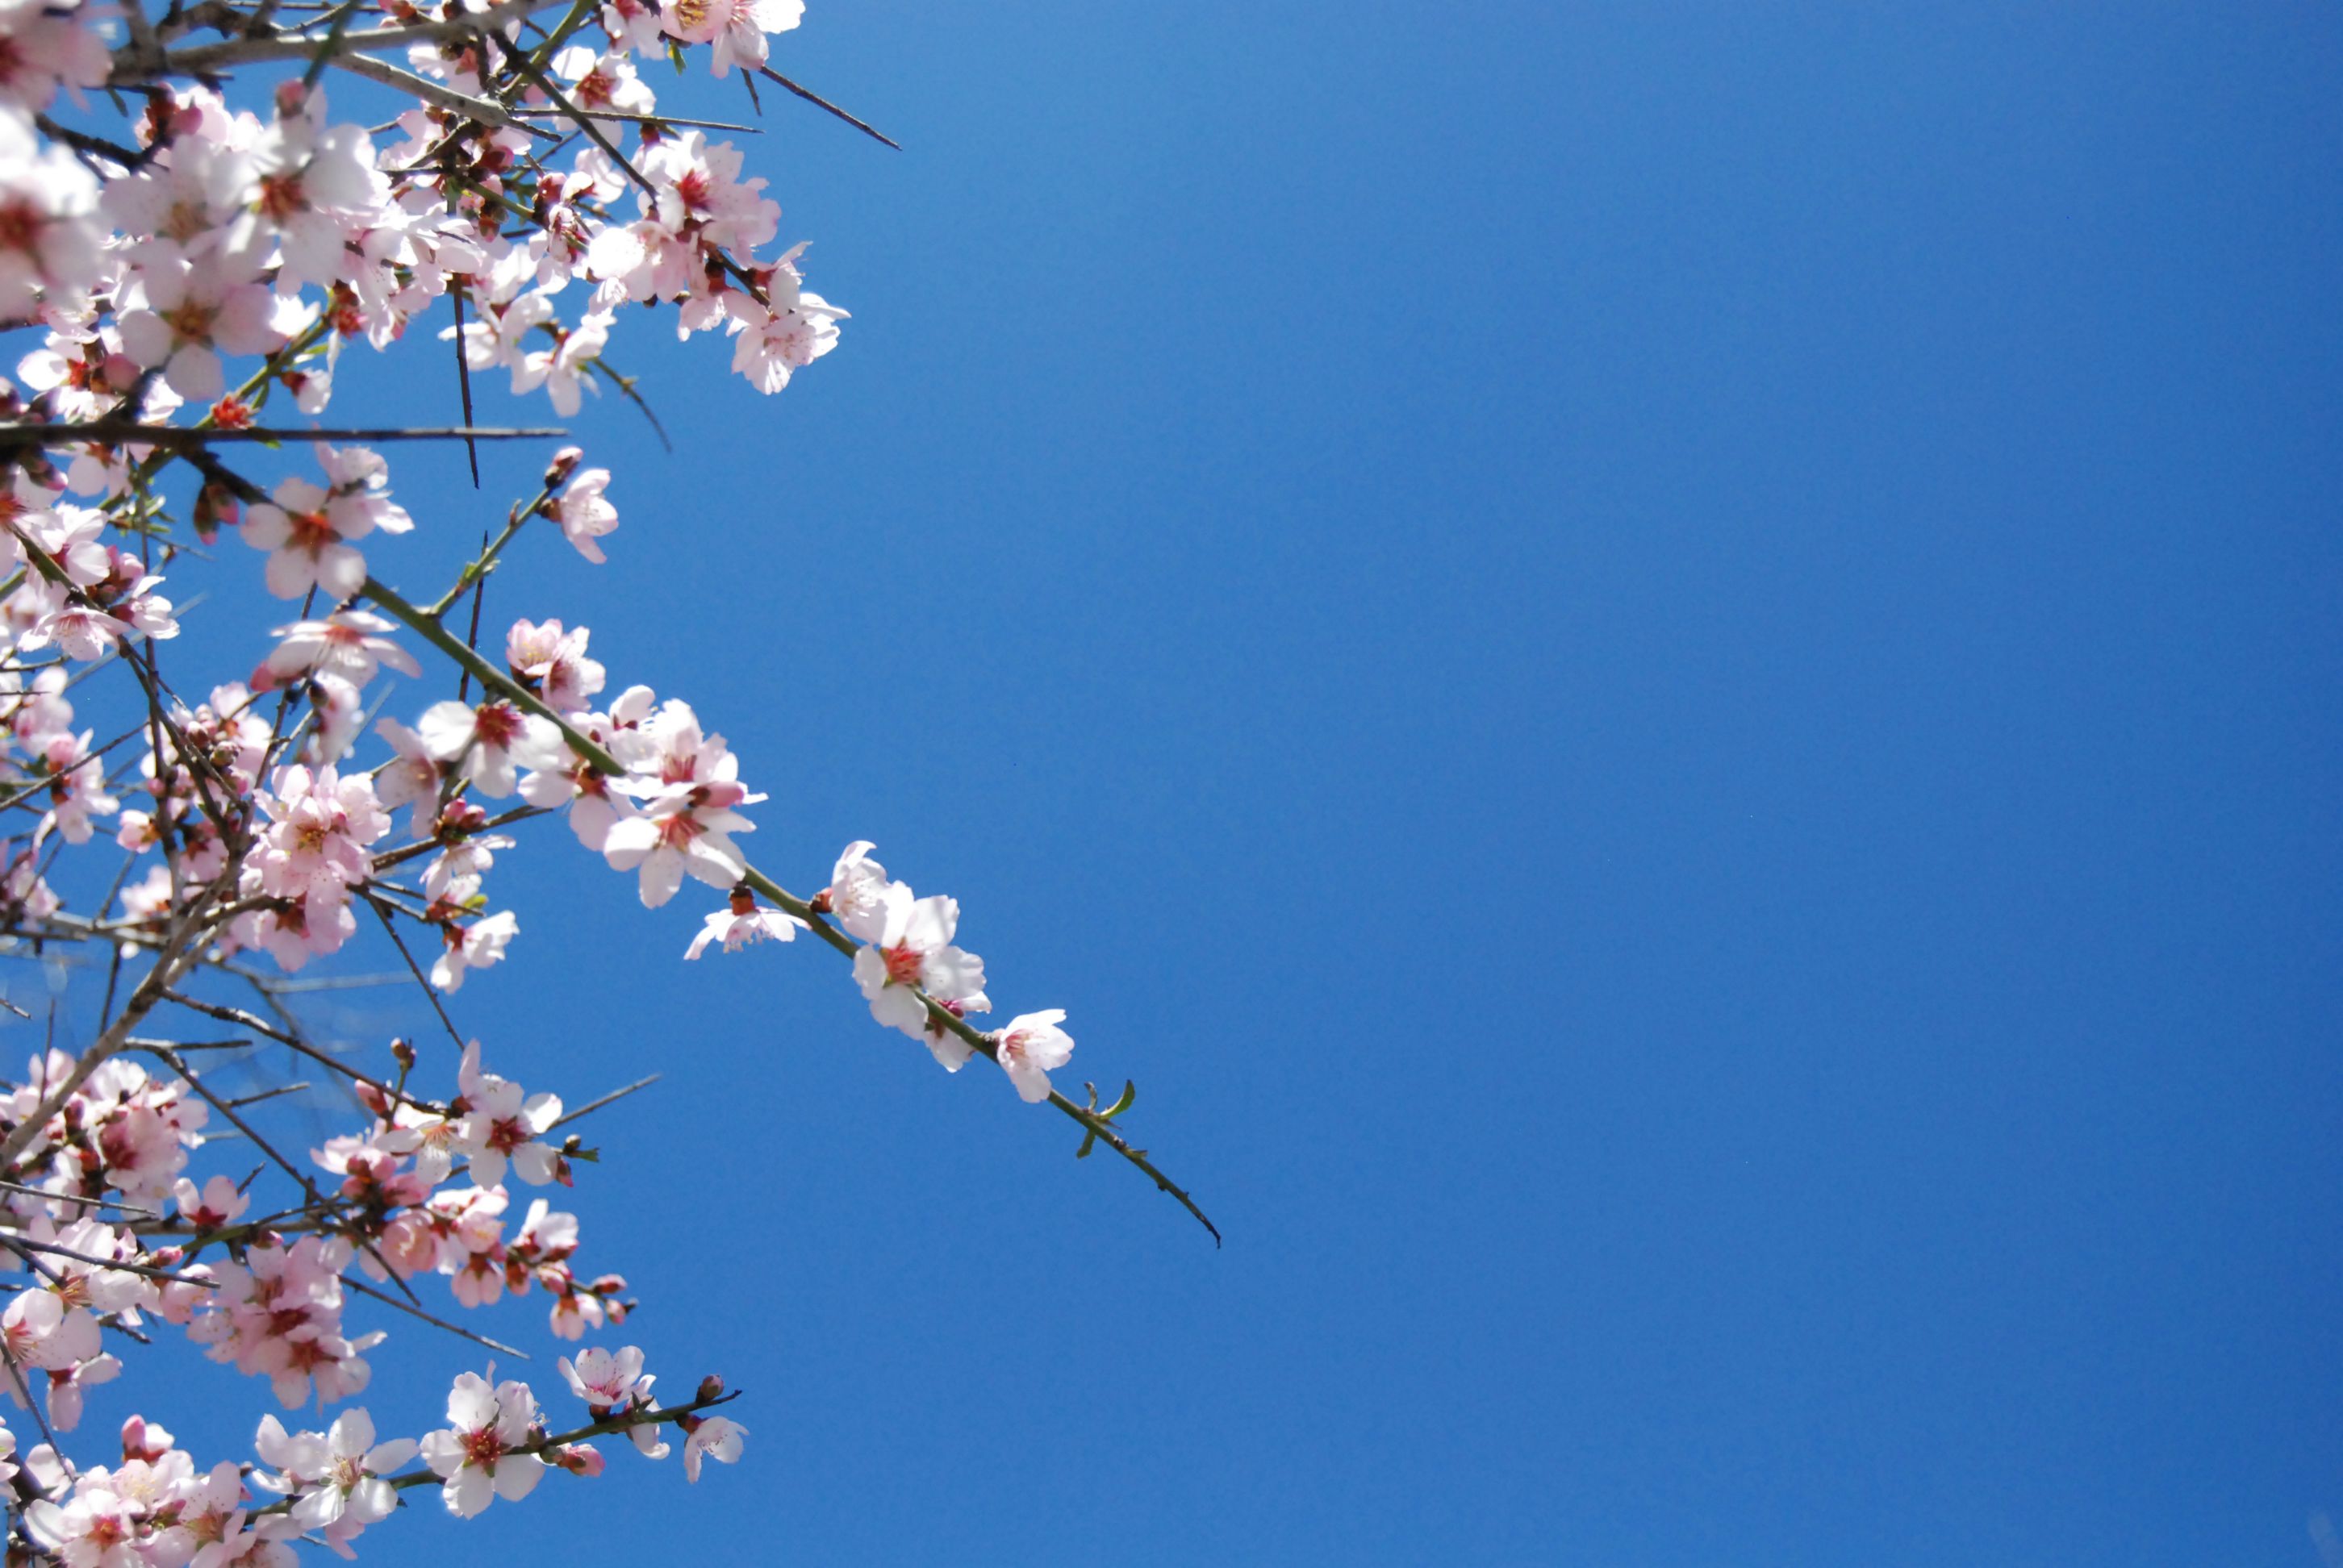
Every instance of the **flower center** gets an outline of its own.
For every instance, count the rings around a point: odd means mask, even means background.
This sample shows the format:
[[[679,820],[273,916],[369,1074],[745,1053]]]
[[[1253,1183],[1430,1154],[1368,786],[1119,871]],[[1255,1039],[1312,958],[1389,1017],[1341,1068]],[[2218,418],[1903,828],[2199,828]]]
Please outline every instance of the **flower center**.
[[[476,713],[475,732],[480,745],[487,748],[508,748],[521,731],[521,716],[516,709],[508,703],[493,702],[482,706]]]
[[[37,241],[44,225],[42,217],[28,202],[15,201],[0,207],[0,249],[31,252]]]
[[[322,512],[287,513],[290,528],[287,547],[315,556],[328,546],[338,543],[340,538]]]
[[[162,318],[183,341],[207,342],[210,338],[216,310],[200,300],[188,299],[162,315]]]

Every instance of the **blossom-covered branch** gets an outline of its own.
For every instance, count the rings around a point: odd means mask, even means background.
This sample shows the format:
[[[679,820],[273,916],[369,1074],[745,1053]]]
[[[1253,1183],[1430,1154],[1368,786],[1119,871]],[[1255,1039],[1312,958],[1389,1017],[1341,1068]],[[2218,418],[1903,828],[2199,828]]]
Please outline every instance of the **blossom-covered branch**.
[[[983,1056],[1021,1101],[1051,1103],[1212,1227],[1200,1207],[1122,1132],[1132,1091],[1102,1110],[1052,1087],[1074,1050],[1063,1009],[1040,1008],[983,1030],[993,979],[960,939],[959,902],[916,892],[855,842],[802,897],[744,855],[759,802],[727,742],[686,699],[612,678],[577,617],[483,625],[482,589],[526,538],[556,538],[590,563],[628,555],[613,472],[565,447],[474,550],[437,547],[478,527],[411,511],[382,448],[414,440],[555,440],[558,423],[476,419],[473,382],[496,377],[565,421],[606,387],[641,399],[609,357],[628,325],[666,311],[678,336],[728,344],[731,370],[771,394],[837,346],[847,313],[805,287],[803,245],[779,249],[781,211],[719,121],[662,106],[644,63],[762,77],[870,131],[770,65],[771,40],[798,25],[799,0],[349,0],[288,16],[271,0],[174,0],[163,10],[0,3],[0,328],[25,335],[0,394],[0,954],[84,967],[96,1020],[77,1050],[45,1040],[0,1089],[0,1252],[15,1267],[0,1329],[0,1385],[40,1438],[0,1425],[0,1487],[13,1553],[85,1568],[284,1568],[303,1539],[347,1555],[405,1491],[432,1485],[458,1515],[528,1495],[549,1470],[599,1475],[604,1435],[659,1457],[679,1432],[686,1473],[742,1452],[719,1382],[659,1407],[639,1348],[582,1343],[623,1326],[636,1302],[621,1274],[584,1267],[581,1220],[550,1204],[598,1162],[575,1127],[639,1083],[570,1110],[458,1024],[461,988],[521,952],[519,915],[492,898],[498,866],[551,842],[654,909],[694,881],[712,890],[677,960],[812,936],[839,953],[873,1015],[953,1071]],[[129,1416],[116,1456],[74,1451],[93,1388],[146,1401],[175,1343],[256,1379],[286,1411],[356,1400],[371,1386],[370,1352],[392,1332],[441,1334],[509,1360],[522,1353],[470,1316],[536,1292],[588,1422],[556,1432],[527,1382],[464,1368],[447,1389],[444,1426],[384,1440],[355,1404],[318,1432],[259,1421],[251,1458],[202,1462],[147,1412]],[[299,1003],[309,966],[357,952],[420,988],[447,1042],[392,1040],[368,1060],[315,1036]],[[411,427],[325,422],[345,374],[421,342],[459,364],[458,417]],[[178,650],[186,578],[203,568],[247,574],[282,604],[231,669],[194,672]],[[348,1121],[322,1139],[281,1111],[314,1082],[344,1096]],[[302,1083],[237,1084],[219,1072],[263,1048],[297,1061]],[[333,112],[333,90],[398,97],[379,130]],[[225,1135],[250,1170],[201,1163]],[[440,588],[427,598],[388,587],[414,571]]]

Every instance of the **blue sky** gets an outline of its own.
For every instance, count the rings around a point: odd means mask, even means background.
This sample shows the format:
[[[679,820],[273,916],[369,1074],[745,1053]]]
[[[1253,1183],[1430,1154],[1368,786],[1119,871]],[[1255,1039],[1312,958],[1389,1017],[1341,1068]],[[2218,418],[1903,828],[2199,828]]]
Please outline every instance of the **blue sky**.
[[[649,1303],[626,1333],[679,1386],[712,1369],[748,1391],[749,1460],[700,1483],[631,1462],[465,1526],[427,1517],[380,1542],[462,1565],[578,1550],[820,1563],[2318,1563],[2312,1516],[2343,1516],[2343,1358],[2337,1342],[2343,637],[2343,20],[2330,5],[1908,8],[1205,4],[1179,7],[828,2],[774,60],[902,140],[898,155],[785,99],[753,147],[820,290],[855,312],[840,349],[769,402],[646,317],[614,345],[678,438],[669,458],[615,398],[576,421],[626,519],[598,574],[546,536],[491,586],[489,611],[587,620],[614,678],[689,698],[767,790],[754,858],[800,888],[860,836],[920,891],[954,893],[1003,1012],[1068,1007],[1079,1080],[1138,1081],[1134,1131],[1214,1214],[1225,1249],[980,1065],[957,1080],[870,1023],[840,962],[813,948],[680,964],[699,905],[649,911],[557,829],[498,870],[524,936],[456,1010],[514,1075],[578,1100],[656,1069],[663,1084],[600,1119],[605,1161],[575,1193],[592,1262],[628,1273]],[[495,450],[478,500],[449,459],[402,454],[399,491],[423,524],[377,570],[426,588],[540,458]],[[381,1426],[420,1430],[467,1348],[399,1330],[371,1402]],[[442,352],[415,343],[378,407],[450,414]],[[391,995],[317,1012],[353,1040],[425,1022]],[[540,1352],[551,1357],[534,1307],[488,1326]],[[483,417],[539,415],[488,388]]]

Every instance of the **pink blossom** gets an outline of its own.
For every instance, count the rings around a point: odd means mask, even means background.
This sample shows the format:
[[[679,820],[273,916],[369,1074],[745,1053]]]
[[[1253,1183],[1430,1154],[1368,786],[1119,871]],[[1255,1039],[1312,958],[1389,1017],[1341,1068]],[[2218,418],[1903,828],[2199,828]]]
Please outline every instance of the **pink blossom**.
[[[703,1457],[727,1463],[737,1462],[741,1452],[743,1439],[749,1434],[747,1429],[723,1416],[708,1416],[697,1420],[692,1425],[684,1449],[683,1462],[688,1481],[697,1483]]]
[[[538,1455],[513,1452],[530,1440],[538,1408],[528,1386],[513,1380],[493,1387],[477,1373],[458,1374],[446,1407],[450,1427],[427,1433],[420,1442],[423,1461],[443,1479],[442,1497],[449,1513],[470,1518],[484,1511],[496,1496],[516,1503],[533,1490],[547,1467]]]
[[[550,619],[539,625],[522,618],[515,622],[508,634],[507,664],[516,678],[534,689],[548,707],[564,713],[584,710],[587,700],[603,689],[606,679],[604,666],[586,656],[590,632],[585,626],[566,631],[560,619]]]
[[[37,317],[42,301],[65,307],[79,301],[97,270],[101,230],[94,220],[98,196],[97,183],[65,146],[41,145],[24,109],[10,104],[0,110],[0,317],[22,320]],[[96,47],[100,63],[106,59],[103,45],[75,21],[60,25]],[[0,80],[5,80],[8,55],[15,51],[0,48]],[[21,49],[27,35],[20,30],[10,42]],[[96,79],[103,81],[106,65],[99,65]]]
[[[84,1411],[84,1391],[87,1387],[113,1381],[121,1373],[122,1364],[118,1358],[109,1353],[98,1355],[64,1370],[50,1372],[46,1402],[50,1426],[57,1432],[70,1432],[78,1428]]]
[[[255,691],[267,691],[320,672],[333,673],[361,688],[371,680],[381,664],[411,677],[419,677],[422,671],[415,659],[387,635],[394,628],[388,620],[367,611],[347,610],[279,628],[272,635],[282,639],[252,678],[251,686]]]
[[[256,797],[270,821],[250,865],[257,867],[259,890],[279,897],[306,898],[321,880],[353,887],[371,875],[371,859],[366,849],[387,833],[390,822],[377,799],[371,781],[362,775],[342,779],[331,766],[315,769],[297,765],[278,769],[271,790]]]
[[[1063,1009],[1019,1015],[993,1036],[999,1061],[1025,1101],[1037,1103],[1049,1099],[1051,1091],[1047,1071],[1065,1066],[1074,1047],[1073,1040],[1060,1028],[1066,1016]]]
[[[758,908],[753,895],[745,888],[735,889],[727,909],[707,915],[702,930],[695,937],[686,951],[687,960],[698,960],[711,941],[720,940],[727,953],[764,939],[786,942],[793,940],[798,930],[805,929],[805,922],[780,910]]]
[[[883,866],[869,856],[875,844],[864,839],[850,844],[835,864],[832,879],[818,906],[833,915],[848,933],[865,942],[877,941],[882,937],[887,917],[886,890],[890,884]]]
[[[761,306],[743,297],[734,308],[735,340],[733,367],[764,393],[772,394],[786,387],[794,372],[832,350],[840,337],[836,322],[849,318],[848,312],[801,288],[796,260],[805,246],[795,246],[777,264],[766,284],[768,304]]]
[[[878,939],[857,950],[853,972],[876,1020],[924,1041],[949,1070],[956,1071],[967,1060],[971,1050],[955,1036],[930,1032],[927,1009],[920,994],[960,1010],[988,1010],[981,960],[951,944],[959,912],[956,900],[943,896],[916,900],[907,884],[890,883],[885,893],[886,918]]]
[[[643,1373],[644,1353],[639,1347],[628,1346],[614,1352],[597,1346],[582,1350],[575,1360],[561,1358],[556,1363],[574,1393],[586,1402],[597,1420],[604,1419],[609,1411],[649,1405],[654,1376]]]
[[[225,1175],[212,1175],[200,1191],[191,1180],[181,1178],[173,1187],[174,1201],[184,1221],[200,1230],[220,1230],[236,1220],[247,1209],[249,1199],[237,1191],[236,1183]]]
[[[527,352],[513,370],[513,390],[519,394],[544,386],[558,414],[566,418],[575,416],[581,407],[583,391],[594,388],[588,371],[607,343],[612,318],[607,313],[595,312],[587,314],[573,329],[554,328],[558,341],[552,348]]]
[[[367,568],[363,556],[348,541],[376,531],[401,533],[412,528],[412,518],[388,499],[385,466],[377,455],[362,447],[337,449],[321,444],[316,447],[331,485],[327,488],[296,476],[278,484],[271,501],[249,508],[240,531],[246,543],[270,552],[265,576],[270,591],[281,598],[298,598],[314,588],[337,602],[354,597],[364,585]]]
[[[118,316],[125,351],[136,364],[161,368],[173,389],[194,402],[211,402],[226,390],[221,355],[254,355],[277,348],[298,326],[297,317],[280,326],[279,298],[244,267],[215,261],[201,267],[176,257],[142,269],[130,297],[136,302]]]
[[[794,29],[802,18],[803,0],[665,0],[660,8],[665,32],[685,43],[711,43],[711,69],[719,78],[725,76],[733,64],[739,64],[750,70],[764,64],[768,56],[766,35]]]
[[[554,518],[570,544],[586,558],[597,564],[604,563],[607,558],[596,539],[613,531],[618,524],[618,514],[605,495],[612,476],[608,469],[597,467],[578,471],[553,504]]]
[[[0,1347],[5,1347],[5,1361],[13,1367],[57,1371],[101,1353],[97,1322],[88,1311],[77,1306],[68,1309],[55,1292],[31,1288],[16,1294],[0,1318]],[[14,1388],[20,1404],[24,1403],[21,1392]]]
[[[377,1443],[370,1414],[362,1408],[346,1412],[325,1434],[308,1431],[288,1435],[272,1414],[262,1419],[255,1447],[263,1461],[279,1472],[275,1477],[255,1476],[256,1483],[296,1498],[290,1516],[301,1529],[320,1532],[339,1553],[350,1557],[346,1544],[367,1526],[388,1517],[397,1505],[396,1491],[381,1478],[414,1459],[422,1446],[416,1439],[399,1438]]]
[[[669,701],[644,731],[618,737],[617,749],[630,773],[619,786],[640,798],[637,815],[612,824],[604,841],[604,858],[615,869],[639,869],[639,897],[647,907],[659,907],[675,895],[686,872],[710,885],[729,889],[746,871],[746,859],[731,843],[729,834],[752,830],[754,825],[732,808],[763,800],[737,781],[738,763],[720,736],[703,736],[695,715],[687,704]]]
[[[434,987],[451,993],[460,989],[468,970],[489,967],[501,960],[506,948],[518,933],[517,915],[505,910],[464,926],[450,920],[443,925],[443,950],[435,960],[429,974]]]
[[[140,1533],[137,1515],[134,1506],[100,1484],[85,1482],[75,1486],[69,1501],[62,1504],[42,1498],[25,1507],[25,1519],[28,1533],[68,1568],[145,1568],[146,1560],[137,1549]]]
[[[541,769],[558,769],[568,754],[558,730],[543,718],[524,711],[504,699],[493,698],[474,706],[453,700],[442,700],[425,711],[416,729],[429,755],[438,762],[468,770],[472,785],[485,795],[499,799],[511,796],[517,784],[516,765]]]
[[[418,839],[429,838],[438,812],[438,794],[447,770],[423,738],[397,720],[386,718],[377,721],[375,731],[391,743],[396,756],[376,775],[376,791],[378,803],[390,809],[405,804],[411,806],[409,836]]]
[[[530,1185],[544,1185],[557,1178],[556,1151],[537,1140],[560,1118],[562,1103],[556,1095],[542,1093],[526,1098],[520,1086],[481,1069],[478,1041],[472,1041],[466,1049],[458,1078],[468,1110],[458,1127],[456,1148],[470,1161],[473,1181],[491,1189],[503,1181],[508,1159],[515,1173]]]

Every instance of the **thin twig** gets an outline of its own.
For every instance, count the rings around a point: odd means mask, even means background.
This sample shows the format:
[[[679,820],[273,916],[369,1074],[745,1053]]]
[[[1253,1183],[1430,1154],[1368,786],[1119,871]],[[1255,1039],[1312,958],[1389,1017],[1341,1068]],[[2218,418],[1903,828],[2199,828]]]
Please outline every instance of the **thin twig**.
[[[416,1304],[400,1300],[354,1276],[344,1274],[341,1282],[363,1294],[393,1306],[433,1325],[504,1354],[529,1360],[528,1352],[437,1317]]]
[[[39,1188],[0,1179],[0,1189],[17,1192],[50,1201],[75,1203],[93,1207],[119,1209],[126,1213],[143,1218],[158,1220],[162,1217],[159,1212],[114,1200],[54,1192]]]
[[[662,1075],[654,1073],[602,1096],[564,1114],[548,1125],[548,1131],[580,1119],[595,1111],[658,1082]]]
[[[224,442],[282,443],[317,440],[383,442],[458,439],[471,441],[567,437],[567,428],[476,427],[467,424],[455,427],[333,428],[183,427],[127,424],[106,421],[85,424],[0,423],[0,447],[31,445],[49,447],[69,444],[136,445],[176,447]]]
[[[759,74],[794,94],[860,130],[869,136],[896,150],[901,150],[900,145],[858,117],[766,65],[757,67]]]

